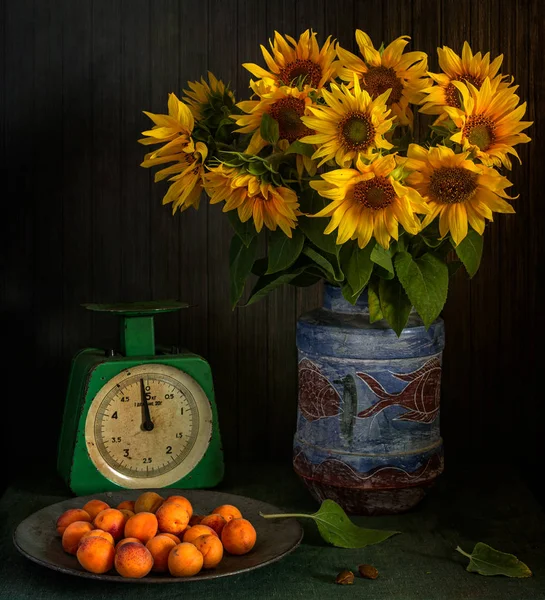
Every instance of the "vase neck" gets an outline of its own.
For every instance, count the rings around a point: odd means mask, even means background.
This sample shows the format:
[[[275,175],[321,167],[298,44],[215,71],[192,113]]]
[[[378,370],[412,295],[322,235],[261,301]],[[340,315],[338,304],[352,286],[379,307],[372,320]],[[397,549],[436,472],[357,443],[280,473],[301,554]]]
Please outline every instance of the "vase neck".
[[[343,296],[340,287],[337,287],[326,284],[324,288],[323,308],[330,311],[339,313],[360,314],[369,312],[367,290],[364,290],[358,299],[355,305],[350,304]]]

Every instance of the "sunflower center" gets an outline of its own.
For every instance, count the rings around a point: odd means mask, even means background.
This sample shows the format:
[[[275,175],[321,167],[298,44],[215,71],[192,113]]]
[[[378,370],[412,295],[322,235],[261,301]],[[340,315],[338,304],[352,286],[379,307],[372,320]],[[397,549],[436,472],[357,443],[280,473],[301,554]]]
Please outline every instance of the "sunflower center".
[[[339,129],[341,141],[344,147],[350,150],[355,150],[359,151],[367,149],[374,140],[375,133],[375,129],[369,116],[362,112],[354,112],[348,114],[339,123]]]
[[[482,115],[470,115],[464,127],[463,134],[471,144],[478,146],[481,151],[485,151],[492,145],[495,140],[495,133],[496,124],[490,119]]]
[[[451,83],[449,83],[445,90],[445,98],[448,106],[457,108],[461,108],[460,96],[459,92],[455,86]],[[467,82],[472,84],[479,90],[482,84],[482,79],[473,75],[469,74],[463,74],[453,79],[456,81]]]
[[[391,183],[384,177],[380,176],[366,181],[357,183],[354,187],[353,196],[355,200],[367,208],[374,210],[384,209],[392,203],[395,197],[395,191]]]
[[[300,77],[304,77],[304,84],[310,85],[313,87],[318,87],[322,76],[322,70],[320,65],[308,59],[297,59],[289,63],[280,70],[279,77],[280,80],[287,85],[289,85]]]
[[[398,78],[394,69],[388,67],[381,66],[377,67],[371,67],[368,72],[363,75],[362,87],[368,92],[373,99],[377,97],[389,89],[392,90],[388,99],[387,104],[389,105],[397,103],[401,98],[403,89],[403,85],[400,79]]]
[[[451,204],[462,203],[470,199],[477,188],[477,175],[474,173],[462,167],[439,167],[430,177],[430,193],[436,201],[445,204]]]
[[[280,139],[286,139],[291,143],[300,138],[314,133],[314,131],[306,127],[302,122],[300,118],[304,114],[305,108],[305,104],[304,100],[292,97],[287,97],[279,100],[272,105],[269,111],[270,116],[278,122]]]

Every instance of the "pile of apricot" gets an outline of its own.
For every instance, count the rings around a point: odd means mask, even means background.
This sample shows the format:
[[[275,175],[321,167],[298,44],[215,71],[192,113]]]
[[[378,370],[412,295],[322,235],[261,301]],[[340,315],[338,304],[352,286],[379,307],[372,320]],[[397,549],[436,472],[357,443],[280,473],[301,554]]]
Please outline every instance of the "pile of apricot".
[[[62,548],[68,553],[76,556],[81,566],[88,571],[99,574],[105,573],[114,568],[121,577],[141,578],[150,573],[168,573],[176,577],[188,577],[196,575],[203,569],[212,569],[220,563],[225,552],[235,555],[242,555],[251,551],[256,541],[256,531],[250,522],[244,518],[238,508],[232,505],[219,506],[206,516],[196,515],[190,502],[184,496],[170,496],[165,499],[155,492],[144,492],[134,501],[123,501],[115,509],[99,499],[90,500],[81,508],[67,510],[56,521],[57,533],[62,536]]]

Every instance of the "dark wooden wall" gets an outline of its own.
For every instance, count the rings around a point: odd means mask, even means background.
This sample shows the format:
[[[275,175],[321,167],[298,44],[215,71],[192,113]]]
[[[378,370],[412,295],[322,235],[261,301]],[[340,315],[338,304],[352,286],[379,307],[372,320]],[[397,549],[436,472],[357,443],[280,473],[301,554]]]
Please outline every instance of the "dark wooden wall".
[[[37,461],[54,457],[70,357],[80,346],[116,346],[117,330],[111,318],[93,315],[80,308],[80,302],[180,298],[197,305],[181,315],[170,315],[157,320],[157,338],[164,343],[180,343],[207,357],[213,366],[225,448],[228,458],[289,458],[296,406],[295,321],[300,313],[320,303],[320,290],[281,289],[253,307],[230,311],[227,254],[231,229],[220,208],[207,206],[174,217],[160,203],[166,187],[153,184],[149,172],[139,167],[145,149],[135,141],[150,124],[141,111],[164,112],[169,91],[180,92],[188,79],[197,79],[208,69],[233,84],[242,99],[247,93],[248,76],[240,63],[261,60],[259,47],[277,30],[294,36],[312,26],[323,40],[330,33],[349,49],[354,47],[354,28],[363,28],[377,44],[407,33],[412,36],[412,48],[429,52],[431,69],[437,70],[436,46],[444,43],[459,51],[467,38],[475,49],[504,54],[505,71],[514,74],[535,125],[528,131],[535,141],[519,149],[523,163],[514,167],[517,216],[499,216],[487,232],[482,269],[471,283],[460,271],[452,284],[446,309],[447,343],[444,359],[442,426],[448,465],[460,456],[514,458],[530,466],[544,447],[543,404],[538,388],[543,318],[537,290],[544,258],[541,238],[545,212],[541,186],[545,154],[544,11],[541,0],[137,0],[6,0],[2,2],[3,42],[1,102],[3,159],[2,298],[7,365],[1,374],[9,393],[0,403],[11,407],[10,430],[26,432],[19,456]]]

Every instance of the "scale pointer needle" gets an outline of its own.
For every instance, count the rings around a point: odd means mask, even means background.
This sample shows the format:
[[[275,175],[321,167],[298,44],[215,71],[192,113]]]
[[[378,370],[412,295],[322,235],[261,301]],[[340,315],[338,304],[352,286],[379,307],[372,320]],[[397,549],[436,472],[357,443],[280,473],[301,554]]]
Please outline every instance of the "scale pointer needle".
[[[150,431],[154,429],[154,425],[152,421],[148,404],[148,400],[143,379],[140,380],[141,393],[142,415],[142,423],[141,428],[146,431]]]

